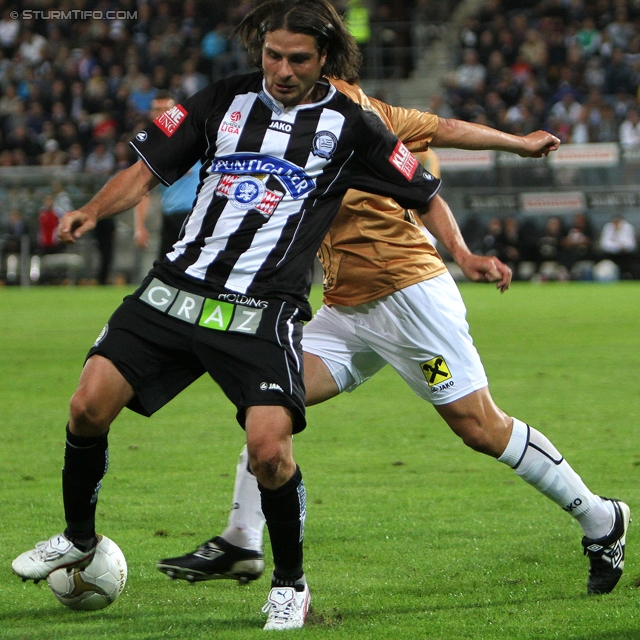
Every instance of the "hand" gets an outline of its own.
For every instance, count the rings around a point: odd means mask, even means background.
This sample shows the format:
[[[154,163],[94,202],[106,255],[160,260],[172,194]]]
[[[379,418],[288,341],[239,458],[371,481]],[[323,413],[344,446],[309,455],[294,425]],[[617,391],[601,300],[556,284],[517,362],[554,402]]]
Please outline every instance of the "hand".
[[[143,226],[136,229],[134,233],[134,240],[137,246],[141,249],[146,250],[148,247],[149,237],[149,233],[146,228]]]
[[[522,137],[523,147],[517,153],[522,157],[528,157],[539,158],[543,156],[547,156],[551,152],[557,150],[561,142],[559,138],[547,132],[538,130]]]
[[[59,240],[65,243],[74,243],[83,235],[95,227],[97,222],[96,217],[80,210],[75,210],[65,214],[61,219],[58,226],[58,236]]]
[[[457,261],[465,276],[470,280],[474,282],[496,282],[496,287],[502,293],[508,289],[510,285],[512,277],[512,269],[495,257],[481,256],[469,253],[462,259]]]

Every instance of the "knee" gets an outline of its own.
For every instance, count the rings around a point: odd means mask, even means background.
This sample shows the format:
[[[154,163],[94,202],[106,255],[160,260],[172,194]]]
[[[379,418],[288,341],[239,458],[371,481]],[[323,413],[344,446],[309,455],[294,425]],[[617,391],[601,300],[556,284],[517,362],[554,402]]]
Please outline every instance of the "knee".
[[[248,441],[248,450],[250,466],[254,474],[257,478],[265,477],[274,478],[277,474],[284,461],[284,457],[282,449],[278,442],[255,441]]]
[[[85,436],[93,436],[100,435],[106,431],[109,427],[109,421],[108,417],[100,408],[99,404],[90,398],[86,393],[79,389],[73,395],[70,402],[70,427],[72,431],[78,435]]]

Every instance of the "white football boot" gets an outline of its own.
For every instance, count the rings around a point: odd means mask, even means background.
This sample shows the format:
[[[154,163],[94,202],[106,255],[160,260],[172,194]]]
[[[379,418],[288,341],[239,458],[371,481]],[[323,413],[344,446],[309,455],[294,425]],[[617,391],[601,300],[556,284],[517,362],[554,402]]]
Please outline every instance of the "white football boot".
[[[310,591],[306,584],[298,586],[303,588],[300,592],[293,587],[273,587],[265,604],[262,611],[269,615],[263,630],[283,630],[299,628],[303,627],[309,609],[310,601]]]
[[[84,568],[90,563],[94,556],[97,543],[91,548],[85,551],[81,550],[62,534],[53,535],[49,540],[37,543],[35,548],[20,554],[12,563],[12,571],[24,580],[32,580],[36,583],[42,579],[46,579],[51,572],[61,568]]]

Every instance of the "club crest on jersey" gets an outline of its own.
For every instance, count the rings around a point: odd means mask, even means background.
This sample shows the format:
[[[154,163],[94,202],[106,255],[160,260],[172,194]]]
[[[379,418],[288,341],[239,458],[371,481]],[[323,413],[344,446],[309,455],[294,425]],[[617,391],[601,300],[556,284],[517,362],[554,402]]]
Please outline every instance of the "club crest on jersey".
[[[173,107],[156,118],[154,122],[168,137],[172,136],[182,123],[188,112],[179,104]]]
[[[418,165],[418,161],[401,141],[398,142],[389,159],[392,164],[410,181],[413,177]]]
[[[272,215],[283,196],[276,192],[269,190],[261,180],[252,176],[223,175],[216,189],[217,194],[226,196],[237,208],[242,210],[255,209],[267,218]]]
[[[207,171],[211,174],[219,173],[231,175],[236,178],[243,175],[252,175],[265,174],[275,176],[291,196],[296,199],[309,193],[315,186],[315,180],[300,167],[282,158],[250,152],[245,152],[216,157]],[[219,182],[222,186],[223,179]]]
[[[327,159],[331,158],[335,152],[338,142],[336,137],[332,132],[324,130],[317,133],[314,138],[312,144],[312,153],[319,157]]]

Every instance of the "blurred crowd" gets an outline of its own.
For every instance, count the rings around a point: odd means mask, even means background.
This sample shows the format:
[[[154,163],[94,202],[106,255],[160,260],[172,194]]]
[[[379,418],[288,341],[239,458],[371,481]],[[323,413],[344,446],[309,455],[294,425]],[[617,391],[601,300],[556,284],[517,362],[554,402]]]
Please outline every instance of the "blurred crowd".
[[[108,175],[132,160],[126,142],[145,125],[150,102],[158,90],[169,90],[178,102],[191,95],[212,81],[230,74],[249,70],[244,53],[231,33],[253,5],[252,0],[239,0],[233,3],[222,0],[151,0],[147,2],[102,0],[39,0],[28,18],[23,18],[22,3],[2,4],[0,14],[0,167],[27,165],[68,165],[75,171],[87,170]],[[389,23],[388,43],[402,38],[391,27],[395,23],[444,18],[459,0],[434,3],[423,0],[334,0],[334,6],[344,15],[357,39],[365,48],[371,34],[370,25]],[[116,14],[114,19],[52,19],[47,17],[51,11],[101,11],[103,16]]]
[[[468,217],[461,231],[473,253],[497,257],[510,266],[517,280],[543,280],[640,279],[640,259],[637,234],[632,224],[620,216],[616,216],[606,223],[597,235],[588,216],[579,213],[569,218],[551,216],[541,220],[536,217],[518,218],[510,215],[504,218],[493,217],[485,225],[475,216]]]
[[[566,143],[619,142],[628,148],[640,145],[639,89],[640,85],[640,3],[634,0],[544,0],[537,2],[516,2],[508,0],[488,0],[480,11],[467,21],[460,35],[460,61],[456,70],[446,81],[446,99],[436,106],[439,115],[456,117],[488,125],[516,134],[526,134],[538,129],[551,131]]]
[[[69,165],[73,170],[109,175],[132,160],[127,143],[131,136],[146,124],[151,101],[158,90],[170,90],[177,100],[188,97],[217,77],[242,70],[243,57],[226,38],[252,5],[246,0],[231,3],[221,0],[137,3],[133,0],[115,2],[72,0],[60,3],[39,2],[35,19],[10,18],[22,7],[4,5],[0,18],[0,166],[33,165]],[[47,11],[55,10],[113,11],[124,19],[46,19]]]

